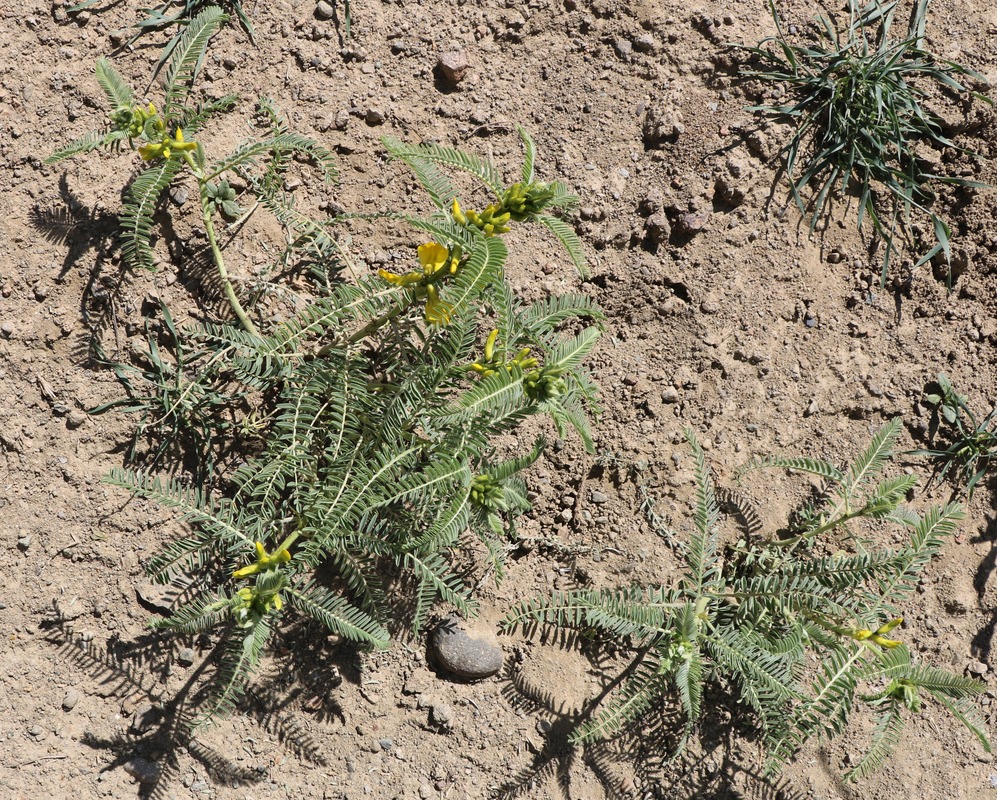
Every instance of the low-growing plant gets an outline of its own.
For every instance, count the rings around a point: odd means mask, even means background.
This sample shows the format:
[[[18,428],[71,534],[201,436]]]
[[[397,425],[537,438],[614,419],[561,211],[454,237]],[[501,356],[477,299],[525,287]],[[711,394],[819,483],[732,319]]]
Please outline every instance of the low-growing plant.
[[[178,3],[169,0],[158,7],[151,7],[142,9],[148,16],[133,24],[135,31],[123,45],[128,46],[135,44],[140,38],[148,34],[172,29],[176,31],[165,44],[154,72],[157,73],[170,57],[180,42],[185,29],[199,14],[212,7],[222,6],[228,8],[236,17],[252,43],[256,44],[255,31],[250,20],[243,7],[241,0],[223,0],[220,4],[211,0],[184,0]],[[86,10],[98,4],[102,0],[83,0],[66,10],[71,14]]]
[[[189,486],[182,479],[117,468],[107,482],[176,511],[189,530],[168,543],[145,566],[155,581],[195,577],[183,602],[155,626],[188,634],[216,629],[223,632],[215,694],[199,719],[208,720],[236,705],[268,642],[291,610],[354,642],[383,648],[404,619],[415,633],[423,627],[437,598],[468,615],[476,608],[469,579],[482,552],[497,579],[516,517],[529,506],[519,472],[541,457],[545,438],[505,458],[496,443],[536,415],[551,419],[560,436],[574,429],[592,450],[587,418],[595,409],[595,390],[582,364],[600,332],[577,321],[603,317],[585,294],[548,297],[528,304],[517,298],[504,274],[508,251],[501,235],[517,224],[539,223],[554,232],[576,264],[583,266],[581,246],[571,227],[549,212],[578,202],[562,184],[536,180],[534,142],[521,130],[525,160],[518,180],[507,184],[493,163],[442,145],[387,143],[388,151],[411,168],[437,208],[429,219],[391,213],[369,217],[396,228],[411,227],[428,239],[416,247],[411,270],[344,277],[327,263],[341,248],[329,226],[312,221],[278,195],[281,171],[291,152],[311,157],[330,178],[334,170],[325,148],[288,132],[269,104],[263,106],[273,132],[214,162],[187,133],[205,119],[204,111],[188,112],[181,105],[203,48],[222,15],[209,8],[188,27],[189,42],[172,55],[164,112],[138,104],[106,60],[98,62],[98,79],[113,104],[111,131],[92,134],[55,155],[55,160],[128,141],[152,167],[134,181],[125,200],[124,252],[136,267],[151,264],[152,208],[160,194],[183,169],[196,179],[209,250],[238,325],[203,324],[185,332],[168,323],[174,351],[187,356],[146,371],[120,407],[155,417],[168,438],[182,425],[201,426],[201,444],[226,434],[213,415],[220,403],[249,397],[253,412],[239,414],[238,427],[247,447],[244,461],[233,473]],[[288,226],[320,276],[296,316],[278,323],[257,317],[238,298],[227,271],[214,219],[233,200],[220,182],[227,173],[235,173],[257,200]],[[468,172],[494,194],[478,212],[461,202],[446,169]],[[133,388],[134,371],[119,367],[119,377]]]
[[[929,430],[933,436],[938,430],[941,420],[948,424],[947,437],[950,442],[948,446],[914,450],[911,454],[931,457],[935,463],[934,477],[939,482],[944,481],[950,473],[957,473],[967,497],[971,497],[977,485],[997,459],[997,406],[979,422],[970,408],[966,397],[957,393],[946,375],[941,372],[937,377],[939,392],[925,394],[925,402],[933,408],[933,416]]]
[[[607,738],[641,717],[652,705],[677,701],[685,721],[677,754],[703,713],[704,690],[713,681],[732,688],[756,720],[771,772],[778,769],[812,737],[840,735],[860,704],[877,715],[870,748],[846,776],[854,781],[875,771],[896,747],[905,722],[929,698],[941,704],[974,733],[989,752],[986,727],[970,698],[985,689],[984,683],[918,662],[913,652],[896,637],[902,621],[898,606],[916,587],[919,576],[964,515],[956,503],[931,509],[921,517],[900,503],[916,483],[916,476],[880,478],[901,429],[897,419],[875,434],[871,444],[846,471],[822,460],[807,458],[771,458],[750,466],[785,468],[816,475],[826,483],[820,498],[783,538],[723,541],[717,493],[703,452],[691,433],[687,434],[695,459],[696,489],[694,523],[684,553],[686,568],[676,585],[575,590],[523,601],[506,616],[504,630],[535,626],[575,629],[633,645],[638,653],[625,678],[604,709],[573,732],[576,743]],[[877,534],[883,526],[898,526],[907,533],[907,543],[897,549],[879,544]]]
[[[192,87],[201,67],[208,42],[225,21],[227,15],[212,5],[191,20],[170,57],[162,112],[152,103],[137,103],[134,92],[106,58],[97,61],[96,77],[109,103],[110,128],[86,134],[50,156],[45,163],[53,163],[108,147],[119,151],[124,141],[150,165],[129,183],[120,220],[119,240],[123,256],[130,267],[152,269],[155,261],[151,240],[156,209],[163,192],[186,171],[196,179],[203,224],[222,291],[236,317],[249,333],[257,334],[256,326],[246,313],[229,276],[215,226],[216,210],[227,214],[236,211],[225,176],[234,175],[249,184],[254,194],[286,221],[294,215],[293,208],[281,197],[280,184],[291,155],[298,154],[308,158],[320,169],[326,181],[332,181],[338,173],[331,153],[312,139],[289,131],[283,119],[266,99],[260,101],[260,111],[266,122],[266,135],[245,141],[221,158],[209,160],[202,145],[192,139],[216,113],[233,108],[238,98],[232,95],[193,109],[188,106]],[[313,243],[320,242],[317,225],[300,223]]]
[[[884,283],[892,257],[901,253],[901,243],[919,250],[916,267],[941,254],[950,262],[950,225],[932,208],[936,198],[932,183],[986,189],[985,183],[938,173],[924,157],[923,148],[963,150],[945,134],[942,121],[922,103],[931,91],[991,101],[966,85],[966,77],[985,82],[980,73],[932,54],[924,48],[929,0],[915,0],[907,30],[898,39],[893,33],[897,3],[847,1],[847,24],[838,24],[832,16],[818,16],[815,41],[796,44],[788,35],[772,0],[768,2],[779,33],[747,49],[762,65],[746,77],[759,78],[786,91],[789,101],[750,109],[793,125],[793,133],[783,150],[792,195],[804,217],[809,214],[812,234],[837,192],[858,194],[858,229],[868,219],[883,246],[882,279]],[[927,222],[932,233],[915,235],[917,217]],[[811,185],[816,189],[811,198],[804,201],[804,194]]]

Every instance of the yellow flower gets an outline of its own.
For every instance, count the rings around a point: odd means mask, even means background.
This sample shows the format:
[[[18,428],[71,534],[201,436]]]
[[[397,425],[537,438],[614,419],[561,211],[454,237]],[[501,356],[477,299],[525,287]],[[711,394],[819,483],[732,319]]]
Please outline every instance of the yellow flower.
[[[402,287],[423,281],[424,275],[417,272],[412,272],[401,275],[393,273],[383,269],[378,269],[378,275],[390,284]]]
[[[266,552],[264,545],[260,542],[255,542],[255,548],[257,556],[257,561],[251,564],[236,570],[233,574],[233,579],[238,579],[250,576],[290,561],[291,555],[287,549],[282,549],[271,555]]]
[[[165,135],[162,141],[158,143],[149,143],[139,147],[139,153],[143,160],[150,161],[160,157],[169,159],[174,152],[185,152],[193,150],[197,147],[196,142],[185,142],[182,130],[178,128],[175,137]]]
[[[433,275],[445,267],[449,267],[450,274],[456,273],[458,264],[457,259],[450,257],[450,251],[445,247],[435,242],[431,242],[418,246],[418,256],[423,269],[424,276],[428,277]]]
[[[427,300],[425,310],[425,318],[428,323],[444,326],[449,325],[453,318],[454,309],[453,305],[444,301],[440,300],[435,286],[431,285],[427,287]]]

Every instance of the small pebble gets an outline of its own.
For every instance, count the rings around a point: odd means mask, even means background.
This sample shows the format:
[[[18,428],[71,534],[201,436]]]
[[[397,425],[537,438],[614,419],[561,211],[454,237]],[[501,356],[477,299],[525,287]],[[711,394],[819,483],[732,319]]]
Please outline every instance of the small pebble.
[[[193,649],[189,648],[182,648],[177,655],[177,662],[184,667],[189,667],[194,663],[195,657],[195,653]]]
[[[41,301],[45,300],[49,294],[49,289],[46,285],[42,284],[38,284],[34,287],[33,292],[36,300]]]
[[[0,333],[4,338],[9,339],[13,335],[15,331],[15,327],[12,323],[8,322],[3,322],[0,326]]]
[[[592,490],[590,493],[590,499],[593,504],[600,505],[607,503],[609,500],[609,496],[600,490]]]
[[[673,404],[678,402],[680,398],[679,392],[673,387],[668,387],[661,392],[661,398],[663,403],[668,404]]]
[[[464,630],[462,621],[456,615],[451,615],[442,621],[430,637],[430,648],[438,664],[447,671],[462,677],[472,679],[481,679],[496,674],[502,668],[503,654],[498,646],[469,634]]]
[[[189,198],[189,190],[183,186],[177,186],[170,190],[169,195],[171,201],[178,207],[183,206]]]
[[[68,689],[62,702],[62,706],[65,711],[71,711],[78,703],[80,699],[80,693],[75,689]]]
[[[716,314],[720,311],[720,307],[715,301],[705,300],[700,304],[700,310],[705,314],[711,315]]]
[[[382,109],[375,107],[370,107],[365,114],[365,121],[368,125],[373,126],[379,125],[384,123],[386,119],[386,114]]]
[[[318,19],[331,19],[335,13],[333,6],[325,0],[321,0],[316,4],[315,15]]]
[[[88,416],[84,411],[77,409],[71,409],[66,416],[66,424],[69,429],[76,429],[82,426],[87,420]]]
[[[469,62],[466,54],[462,51],[451,51],[440,54],[437,65],[439,73],[449,84],[456,85],[462,81],[465,77],[469,68]]]
[[[985,675],[988,672],[989,668],[987,664],[981,661],[974,660],[969,662],[967,666],[967,671],[971,674],[978,677]]]
[[[18,547],[22,550],[27,550],[30,546],[33,540],[32,534],[24,534],[18,538],[17,543]]]
[[[390,738],[381,738],[378,742],[381,749],[385,751],[391,750],[394,746],[394,741]]]

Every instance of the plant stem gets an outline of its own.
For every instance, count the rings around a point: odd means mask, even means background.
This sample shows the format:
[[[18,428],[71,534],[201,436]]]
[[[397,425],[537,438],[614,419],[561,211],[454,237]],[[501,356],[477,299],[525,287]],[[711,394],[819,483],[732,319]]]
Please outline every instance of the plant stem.
[[[848,512],[833,518],[828,522],[813,530],[807,531],[789,539],[772,542],[773,546],[780,547],[792,547],[800,542],[817,536],[851,519],[861,515],[865,510],[864,506],[863,508],[853,512]]]
[[[197,179],[199,195],[202,212],[202,217],[214,260],[222,286],[223,291],[235,315],[246,331],[256,337],[260,336],[258,329],[249,317],[238,299],[228,274],[214,228],[212,216],[212,211],[207,192],[207,182],[190,153],[184,152],[185,160]]]

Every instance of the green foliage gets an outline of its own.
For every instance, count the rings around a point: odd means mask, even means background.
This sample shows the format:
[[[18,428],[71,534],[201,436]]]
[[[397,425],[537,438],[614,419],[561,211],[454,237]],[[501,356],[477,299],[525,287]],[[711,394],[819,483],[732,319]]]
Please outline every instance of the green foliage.
[[[897,3],[847,1],[847,23],[838,24],[832,16],[819,16],[813,40],[797,45],[787,36],[773,0],[768,2],[779,33],[748,49],[762,65],[751,76],[778,85],[788,93],[789,102],[751,109],[790,123],[795,128],[784,150],[792,195],[804,216],[809,213],[811,233],[827,212],[836,193],[855,193],[858,198],[858,228],[868,219],[883,245],[882,279],[884,283],[891,259],[901,253],[902,243],[921,249],[917,266],[940,254],[949,262],[951,228],[932,208],[935,198],[933,182],[984,189],[984,183],[938,174],[917,153],[922,146],[960,149],[944,133],[942,122],[922,104],[930,88],[990,101],[967,88],[966,77],[984,81],[977,72],[933,55],[923,48],[929,0],[917,0],[907,29],[899,39],[892,35]],[[914,241],[915,216],[927,221],[935,243]],[[814,196],[804,201],[807,186],[814,186]]]
[[[243,394],[226,390],[224,353],[192,347],[180,334],[166,305],[161,303],[162,329],[159,334],[146,322],[147,349],[134,357],[138,364],[116,362],[108,359],[99,343],[94,344],[97,362],[113,370],[127,395],[89,410],[90,414],[97,415],[116,410],[138,414],[139,418],[127,456],[130,461],[135,457],[140,442],[148,435],[159,443],[150,460],[153,465],[170,452],[188,451],[194,455],[200,477],[206,477],[212,473],[214,445],[218,437],[231,435],[230,415],[243,401]],[[161,337],[166,350],[160,344]]]
[[[199,195],[211,246],[218,248],[212,220],[218,211],[231,219],[241,212],[225,175],[237,176],[248,182],[261,201],[280,211],[287,206],[274,189],[278,178],[287,169],[291,155],[298,154],[312,161],[328,181],[337,177],[331,153],[312,139],[289,132],[283,121],[266,100],[261,101],[267,124],[261,137],[239,144],[232,153],[211,162],[197,143],[190,140],[218,113],[229,110],[237,100],[231,96],[202,106],[190,106],[191,91],[202,66],[209,41],[227,19],[217,6],[197,5],[198,13],[187,21],[168,57],[162,113],[153,105],[144,106],[135,102],[135,95],[107,59],[97,61],[96,77],[108,100],[110,130],[88,133],[52,154],[45,163],[54,163],[108,146],[118,149],[124,140],[150,164],[129,183],[120,217],[120,243],[126,263],[133,269],[154,269],[155,260],[151,242],[155,226],[154,216],[164,191],[188,169],[198,181]],[[235,299],[226,273],[220,279],[231,303]]]
[[[684,743],[702,714],[704,692],[713,681],[730,687],[753,714],[773,772],[791,758],[812,737],[832,737],[842,733],[858,706],[868,706],[877,716],[871,747],[847,777],[854,780],[870,774],[893,752],[905,721],[920,710],[922,699],[933,698],[964,723],[990,751],[984,724],[970,699],[986,688],[983,683],[913,661],[909,648],[889,636],[901,622],[896,606],[912,594],[921,574],[963,515],[957,504],[931,509],[922,517],[900,505],[914,481],[907,476],[882,479],[900,429],[896,419],[877,432],[868,448],[846,470],[809,458],[769,458],[751,467],[786,468],[812,473],[826,480],[825,491],[815,511],[779,540],[723,541],[718,494],[703,452],[689,431],[696,476],[693,518],[685,551],[686,569],[676,585],[578,590],[522,601],[504,618],[504,631],[538,626],[596,632],[634,647],[638,655],[618,688],[594,717],[573,731],[573,741],[584,742],[610,737],[635,721],[647,709],[677,696],[686,724],[678,739]],[[884,521],[905,530],[906,543],[896,548],[878,544],[873,537]]]
[[[925,394],[925,402],[934,409],[929,429],[933,438],[942,422],[947,425],[946,436],[949,446],[915,450],[910,454],[929,456],[936,462],[934,476],[940,483],[951,473],[964,483],[963,491],[970,497],[979,482],[997,459],[997,406],[979,422],[969,407],[967,398],[955,392],[950,381],[943,372],[937,376],[938,391]]]
[[[427,220],[388,215],[384,223],[434,235],[413,253],[413,270],[399,275],[381,269],[377,276],[329,276],[310,286],[299,315],[279,323],[202,326],[180,333],[162,309],[172,358],[165,358],[152,332],[145,367],[114,365],[129,397],[103,406],[140,413],[139,433],[160,442],[156,455],[183,437],[196,441],[201,462],[218,464],[217,451],[237,433],[246,460],[228,474],[196,473],[194,487],[138,469],[116,469],[107,481],[176,511],[186,530],[147,562],[148,572],[158,582],[190,574],[199,588],[159,626],[185,632],[223,629],[214,698],[202,711],[202,721],[233,709],[272,635],[293,612],[363,646],[384,647],[400,626],[419,633],[438,601],[469,615],[476,611],[468,569],[478,563],[500,578],[516,517],[529,507],[520,473],[543,455],[543,436],[519,453],[498,452],[496,439],[518,433],[526,418],[549,418],[560,435],[572,428],[590,445],[587,417],[596,410],[594,389],[581,363],[596,344],[600,329],[580,322],[603,314],[584,296],[549,297],[528,305],[516,297],[504,273],[509,252],[503,239],[443,209]],[[161,158],[161,165],[187,165],[198,179],[206,218],[230,201],[218,176],[233,171],[309,245],[316,260],[338,247],[330,229],[306,219],[277,197],[286,152],[310,155],[331,176],[332,166],[318,146],[287,132],[280,116],[265,102],[261,107],[270,136],[241,146],[211,167],[201,150]],[[512,203],[524,201],[512,224],[533,223],[557,196],[546,183],[498,189]],[[405,160],[454,158],[459,151],[406,146]],[[459,162],[495,179],[496,167],[462,153]]]

